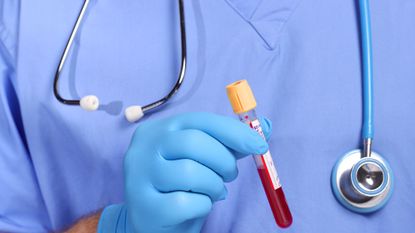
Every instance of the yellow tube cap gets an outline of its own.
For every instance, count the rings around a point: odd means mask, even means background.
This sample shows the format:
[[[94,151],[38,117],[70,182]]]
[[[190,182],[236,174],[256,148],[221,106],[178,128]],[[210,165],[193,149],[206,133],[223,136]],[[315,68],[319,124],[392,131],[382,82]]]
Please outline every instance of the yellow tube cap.
[[[247,112],[255,108],[256,106],[256,101],[252,91],[247,81],[248,80],[240,80],[228,85],[226,88],[228,97],[230,101],[233,108],[233,111],[238,114],[245,112]]]

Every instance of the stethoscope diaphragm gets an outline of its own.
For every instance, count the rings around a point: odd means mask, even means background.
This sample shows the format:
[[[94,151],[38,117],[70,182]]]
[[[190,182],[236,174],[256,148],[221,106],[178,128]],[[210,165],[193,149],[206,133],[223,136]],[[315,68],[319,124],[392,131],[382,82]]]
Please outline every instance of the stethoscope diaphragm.
[[[346,154],[338,160],[332,171],[331,183],[333,192],[340,203],[347,208],[352,211],[360,213],[370,213],[381,209],[387,202],[392,194],[393,186],[393,175],[387,161],[377,153],[372,151],[371,156],[362,158],[362,154],[361,150],[355,150]]]

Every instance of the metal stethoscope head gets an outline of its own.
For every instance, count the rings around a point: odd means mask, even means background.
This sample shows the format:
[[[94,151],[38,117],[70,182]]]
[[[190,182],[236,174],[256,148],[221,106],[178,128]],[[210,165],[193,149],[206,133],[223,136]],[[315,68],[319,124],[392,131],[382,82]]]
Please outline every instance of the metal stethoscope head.
[[[187,63],[186,33],[184,7],[183,0],[178,0],[179,6],[180,23],[181,45],[181,67],[176,82],[167,95],[162,98],[143,106],[136,105],[125,108],[125,118],[130,122],[135,122],[142,118],[144,114],[161,106],[167,102],[170,98],[176,94],[184,80]],[[93,95],[87,95],[78,100],[65,99],[60,95],[58,87],[58,81],[73,43],[74,39],[78,32],[79,28],[89,4],[90,0],[84,0],[84,2],[66,45],[55,74],[53,90],[57,100],[62,103],[68,105],[78,105],[83,109],[89,111],[96,111],[99,107],[99,100],[97,96]]]
[[[363,145],[361,150],[354,150],[347,153],[341,158],[337,162],[332,171],[331,183],[333,192],[335,196],[341,204],[350,210],[360,213],[370,213],[378,210],[386,204],[392,194],[394,181],[392,170],[386,160],[380,155],[372,150],[373,128],[373,76],[372,55],[371,36],[369,6],[368,0],[359,0],[360,19],[360,23],[362,47],[363,87],[363,120],[362,137]]]
[[[393,176],[392,171],[387,161],[377,153],[372,151],[368,154],[363,150],[353,150],[344,155],[336,164],[333,169],[331,180],[333,192],[340,203],[350,210],[360,213],[370,213],[378,210],[386,204],[392,194],[393,186]]]

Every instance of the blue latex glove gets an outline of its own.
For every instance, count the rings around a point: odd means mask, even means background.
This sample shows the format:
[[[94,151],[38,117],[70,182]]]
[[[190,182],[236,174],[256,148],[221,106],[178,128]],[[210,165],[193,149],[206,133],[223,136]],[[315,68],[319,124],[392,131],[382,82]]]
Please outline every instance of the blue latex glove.
[[[206,217],[209,213],[214,202],[225,199],[227,192],[224,182],[229,182],[235,179],[238,173],[236,160],[248,155],[265,153],[268,148],[267,143],[253,130],[236,119],[207,113],[187,113],[162,120],[150,121],[140,124],[134,135],[124,161],[126,204],[108,206],[102,213],[97,232],[179,233],[195,233],[200,231]],[[270,131],[270,122],[262,119],[264,133],[268,136]]]

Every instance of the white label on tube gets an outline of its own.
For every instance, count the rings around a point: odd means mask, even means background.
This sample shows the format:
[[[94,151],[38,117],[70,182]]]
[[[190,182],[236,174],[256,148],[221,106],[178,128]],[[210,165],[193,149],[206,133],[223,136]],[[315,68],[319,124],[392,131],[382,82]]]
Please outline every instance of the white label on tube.
[[[262,158],[265,165],[265,168],[267,171],[273,184],[274,190],[275,190],[281,187],[281,186],[277,172],[272,159],[271,155],[269,151],[267,151],[263,156],[262,154]]]
[[[273,160],[269,151],[268,150],[265,154],[261,155],[261,158],[264,165],[264,167],[272,182],[273,186],[275,190],[281,187],[281,185],[279,179]],[[265,138],[262,129],[260,125],[259,120],[256,119],[251,122],[250,123],[251,128],[252,128],[256,131],[264,138]]]

